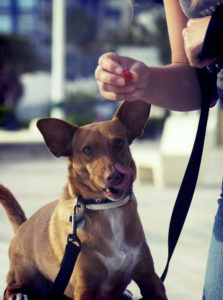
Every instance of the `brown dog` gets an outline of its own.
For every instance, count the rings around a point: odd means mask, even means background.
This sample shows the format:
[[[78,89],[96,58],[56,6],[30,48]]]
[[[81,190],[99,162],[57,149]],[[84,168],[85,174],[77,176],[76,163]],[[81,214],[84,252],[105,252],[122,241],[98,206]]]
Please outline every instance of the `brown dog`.
[[[15,236],[11,243],[9,251],[10,263],[10,269],[7,276],[7,287],[5,293],[5,299],[41,299],[57,275],[64,252],[67,236],[71,231],[70,217],[78,195],[83,197],[86,204],[86,209],[84,217],[85,223],[77,231],[82,247],[69,283],[65,291],[67,297],[77,300],[111,300],[119,299],[129,283],[132,279],[138,284],[144,299],[167,300],[164,287],[154,270],[153,262],[138,214],[136,200],[130,190],[136,174],[136,168],[130,152],[129,146],[134,138],[141,135],[150,111],[150,106],[142,101],[129,103],[125,103],[120,106],[112,120],[79,127],[70,124],[61,120],[48,118],[39,120],[37,125],[42,134],[49,149],[56,157],[67,156],[69,161],[68,174],[68,183],[63,192],[60,200],[48,204],[43,207],[27,220],[20,206],[11,193],[4,187],[0,185],[0,202],[4,207],[15,232]],[[93,199],[90,203],[87,199]]]

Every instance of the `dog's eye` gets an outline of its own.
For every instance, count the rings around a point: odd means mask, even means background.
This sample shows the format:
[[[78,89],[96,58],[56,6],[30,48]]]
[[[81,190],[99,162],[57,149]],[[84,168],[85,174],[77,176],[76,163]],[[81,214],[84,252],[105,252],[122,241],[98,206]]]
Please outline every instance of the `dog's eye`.
[[[89,146],[85,146],[82,151],[84,154],[89,155],[93,153],[93,151],[91,147]]]
[[[116,139],[114,143],[114,146],[117,148],[123,148],[125,142],[121,139]]]

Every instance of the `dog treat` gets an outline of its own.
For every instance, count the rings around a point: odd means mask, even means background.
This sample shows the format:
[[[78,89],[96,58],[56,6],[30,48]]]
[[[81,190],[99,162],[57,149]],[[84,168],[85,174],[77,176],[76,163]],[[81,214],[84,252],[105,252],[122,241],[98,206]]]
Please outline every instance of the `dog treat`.
[[[133,76],[131,72],[127,70],[126,70],[122,72],[122,76],[124,79],[126,84],[131,83],[129,82],[133,81]]]

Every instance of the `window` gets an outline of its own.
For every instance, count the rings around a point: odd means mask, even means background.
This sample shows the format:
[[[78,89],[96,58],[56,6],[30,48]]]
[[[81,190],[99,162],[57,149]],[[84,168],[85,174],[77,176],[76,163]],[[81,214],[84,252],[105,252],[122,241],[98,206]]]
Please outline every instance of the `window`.
[[[120,18],[121,12],[119,9],[111,8],[106,8],[104,12],[105,14],[105,16],[110,17],[116,19]]]
[[[11,6],[11,0],[0,0],[0,7],[3,8],[7,8]]]
[[[1,14],[0,17],[0,32],[5,33],[10,33],[12,30],[12,21],[10,15],[6,15],[5,13],[5,15]]]
[[[28,9],[27,10],[36,8],[37,6],[37,0],[17,0],[18,6],[20,9],[24,10]]]
[[[18,29],[19,33],[23,34],[24,33],[33,33],[36,24],[35,23],[36,20],[34,15],[30,14],[22,14],[19,16],[18,23]]]

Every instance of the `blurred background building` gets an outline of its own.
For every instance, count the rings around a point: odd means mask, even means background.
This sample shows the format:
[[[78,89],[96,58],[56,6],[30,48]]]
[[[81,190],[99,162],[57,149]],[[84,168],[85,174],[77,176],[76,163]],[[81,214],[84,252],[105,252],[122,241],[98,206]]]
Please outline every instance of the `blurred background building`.
[[[87,53],[88,55],[102,51],[112,45],[107,45],[108,42],[115,44],[119,42],[124,42],[127,37],[130,39],[129,34],[132,18],[132,12],[127,0],[123,1],[115,0],[66,0],[66,29],[67,47],[66,51],[67,67],[67,77],[71,78],[75,76],[92,74],[95,66],[94,57],[88,57],[87,62],[80,61],[81,52]],[[8,35],[17,35],[25,37],[31,40],[35,48],[37,54],[45,64],[50,65],[51,59],[51,32],[52,10],[52,0],[2,0],[0,3],[0,33]],[[140,13],[151,8],[161,1],[147,1],[137,1],[137,5],[133,13]],[[143,40],[134,42],[142,44]],[[135,32],[135,36],[141,33]],[[77,67],[78,63],[82,64]]]
[[[170,52],[165,18],[162,0],[136,0],[132,9],[127,0],[65,0],[65,44],[64,59],[65,63],[64,88],[65,99],[62,99],[66,118],[70,121],[82,124],[111,117],[116,105],[101,98],[98,92],[96,83],[94,79],[94,73],[99,56],[104,52],[112,51],[144,61],[147,65],[162,65],[170,62]],[[52,108],[51,77],[52,63],[52,6],[53,0],[0,0],[0,126],[9,129],[16,129],[28,125],[32,119],[50,115]],[[168,112],[158,108],[153,108],[149,134],[153,137],[160,136]],[[221,106],[219,110],[217,140],[223,144],[222,122],[223,116]]]
[[[149,64],[155,65],[169,62],[169,50],[165,19],[163,11],[162,1],[152,1],[138,0],[132,10],[127,0],[120,1],[116,0],[66,0],[65,18],[66,44],[64,56],[65,60],[65,113],[68,120],[81,124],[96,119],[110,118],[114,110],[115,104],[104,102],[99,95],[94,77],[94,73],[99,56],[106,51],[114,51],[140,59]],[[1,71],[0,80],[0,126],[4,126],[9,129],[13,129],[23,126],[27,126],[31,119],[50,115],[51,105],[51,95],[50,91],[51,79],[52,37],[52,0],[0,0],[0,67]]]

